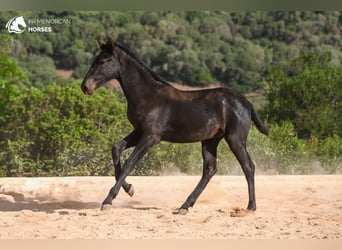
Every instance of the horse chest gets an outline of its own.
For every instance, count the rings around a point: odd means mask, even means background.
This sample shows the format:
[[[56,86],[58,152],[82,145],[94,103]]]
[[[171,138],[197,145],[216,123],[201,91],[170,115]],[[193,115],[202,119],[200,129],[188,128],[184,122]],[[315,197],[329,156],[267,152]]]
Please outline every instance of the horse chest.
[[[157,107],[145,109],[138,110],[128,109],[127,116],[132,125],[137,129],[140,130],[144,131],[151,130],[158,132],[158,131],[162,132],[162,127],[167,123],[168,117],[168,113],[167,109],[157,106]]]

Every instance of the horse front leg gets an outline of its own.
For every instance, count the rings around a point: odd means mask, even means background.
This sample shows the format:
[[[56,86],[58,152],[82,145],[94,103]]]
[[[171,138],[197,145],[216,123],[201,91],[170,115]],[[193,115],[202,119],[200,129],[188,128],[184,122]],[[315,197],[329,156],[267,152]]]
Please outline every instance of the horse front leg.
[[[105,210],[110,209],[112,204],[112,200],[115,199],[120,189],[129,173],[133,170],[133,168],[136,164],[148,151],[152,146],[160,142],[160,137],[153,135],[145,135],[140,138],[140,139],[132,153],[127,159],[125,162],[119,177],[102,204],[101,210]]]
[[[139,140],[140,136],[138,132],[134,130],[133,132],[132,132],[121,141],[115,144],[112,149],[112,155],[115,171],[115,175],[116,181],[118,180],[121,174],[122,169],[121,168],[120,157],[122,152],[127,149],[136,146]],[[134,189],[132,184],[128,184],[125,180],[122,185],[122,186],[126,193],[128,193],[132,197],[134,193]]]

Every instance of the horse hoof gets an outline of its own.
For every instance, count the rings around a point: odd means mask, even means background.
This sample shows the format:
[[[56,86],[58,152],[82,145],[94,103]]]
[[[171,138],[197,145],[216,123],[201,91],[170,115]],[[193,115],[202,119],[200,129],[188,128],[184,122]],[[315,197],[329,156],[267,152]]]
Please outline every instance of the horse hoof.
[[[128,195],[132,197],[134,194],[134,188],[132,184],[130,184],[129,188],[128,192],[127,190]]]
[[[179,211],[175,211],[174,214],[182,215],[186,215],[188,213],[188,209],[184,208],[180,208],[180,209],[177,210]]]
[[[255,212],[256,211],[256,207],[251,207],[253,208],[248,208],[246,209],[250,212]]]
[[[256,206],[254,202],[254,204],[252,203],[253,204],[248,204],[247,209],[249,211],[256,211]]]
[[[101,211],[108,211],[112,209],[112,205],[110,204],[102,204],[101,209]]]

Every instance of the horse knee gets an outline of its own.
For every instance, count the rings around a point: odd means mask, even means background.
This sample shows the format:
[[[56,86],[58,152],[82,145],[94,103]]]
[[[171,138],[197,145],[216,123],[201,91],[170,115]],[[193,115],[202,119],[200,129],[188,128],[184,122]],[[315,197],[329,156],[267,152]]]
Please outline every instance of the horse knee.
[[[115,144],[112,148],[112,154],[113,158],[116,157],[118,157],[120,154],[120,149],[118,145],[119,144]]]
[[[209,176],[211,177],[215,175],[217,171],[216,162],[212,162],[208,161],[204,163],[204,174]]]
[[[122,142],[118,142],[120,143],[116,143],[112,148],[112,157],[115,165],[116,164],[117,164],[120,159],[121,152],[122,152],[125,146]]]

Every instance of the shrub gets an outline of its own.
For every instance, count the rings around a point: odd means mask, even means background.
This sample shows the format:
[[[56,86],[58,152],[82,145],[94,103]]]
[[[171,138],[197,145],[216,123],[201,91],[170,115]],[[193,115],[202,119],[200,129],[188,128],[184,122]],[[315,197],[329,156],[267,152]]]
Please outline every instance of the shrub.
[[[298,138],[293,125],[291,122],[284,122],[279,125],[275,124],[270,126],[270,133],[269,138],[263,135],[253,127],[250,133],[248,147],[252,155],[252,159],[256,162],[257,168],[264,172],[268,172],[280,174],[299,174],[308,173],[309,171],[307,163],[307,149],[305,141]]]
[[[341,162],[342,158],[342,138],[337,135],[334,135],[334,136],[324,139],[319,142],[318,147],[316,150],[316,152],[318,156],[324,167],[330,174],[338,172],[338,170],[340,170],[342,166]]]
[[[1,129],[0,134],[3,139],[0,143],[1,152],[0,165],[7,175],[21,175],[25,173],[32,175],[63,175],[76,174],[80,175],[99,174],[108,174],[103,170],[105,163],[110,161],[110,150],[115,141],[121,139],[122,134],[127,134],[130,126],[124,114],[126,106],[119,94],[105,89],[99,90],[97,95],[90,97],[83,95],[78,82],[62,87],[53,84],[41,90],[32,88],[22,93],[11,102],[7,104],[2,117],[6,118],[0,120]]]

